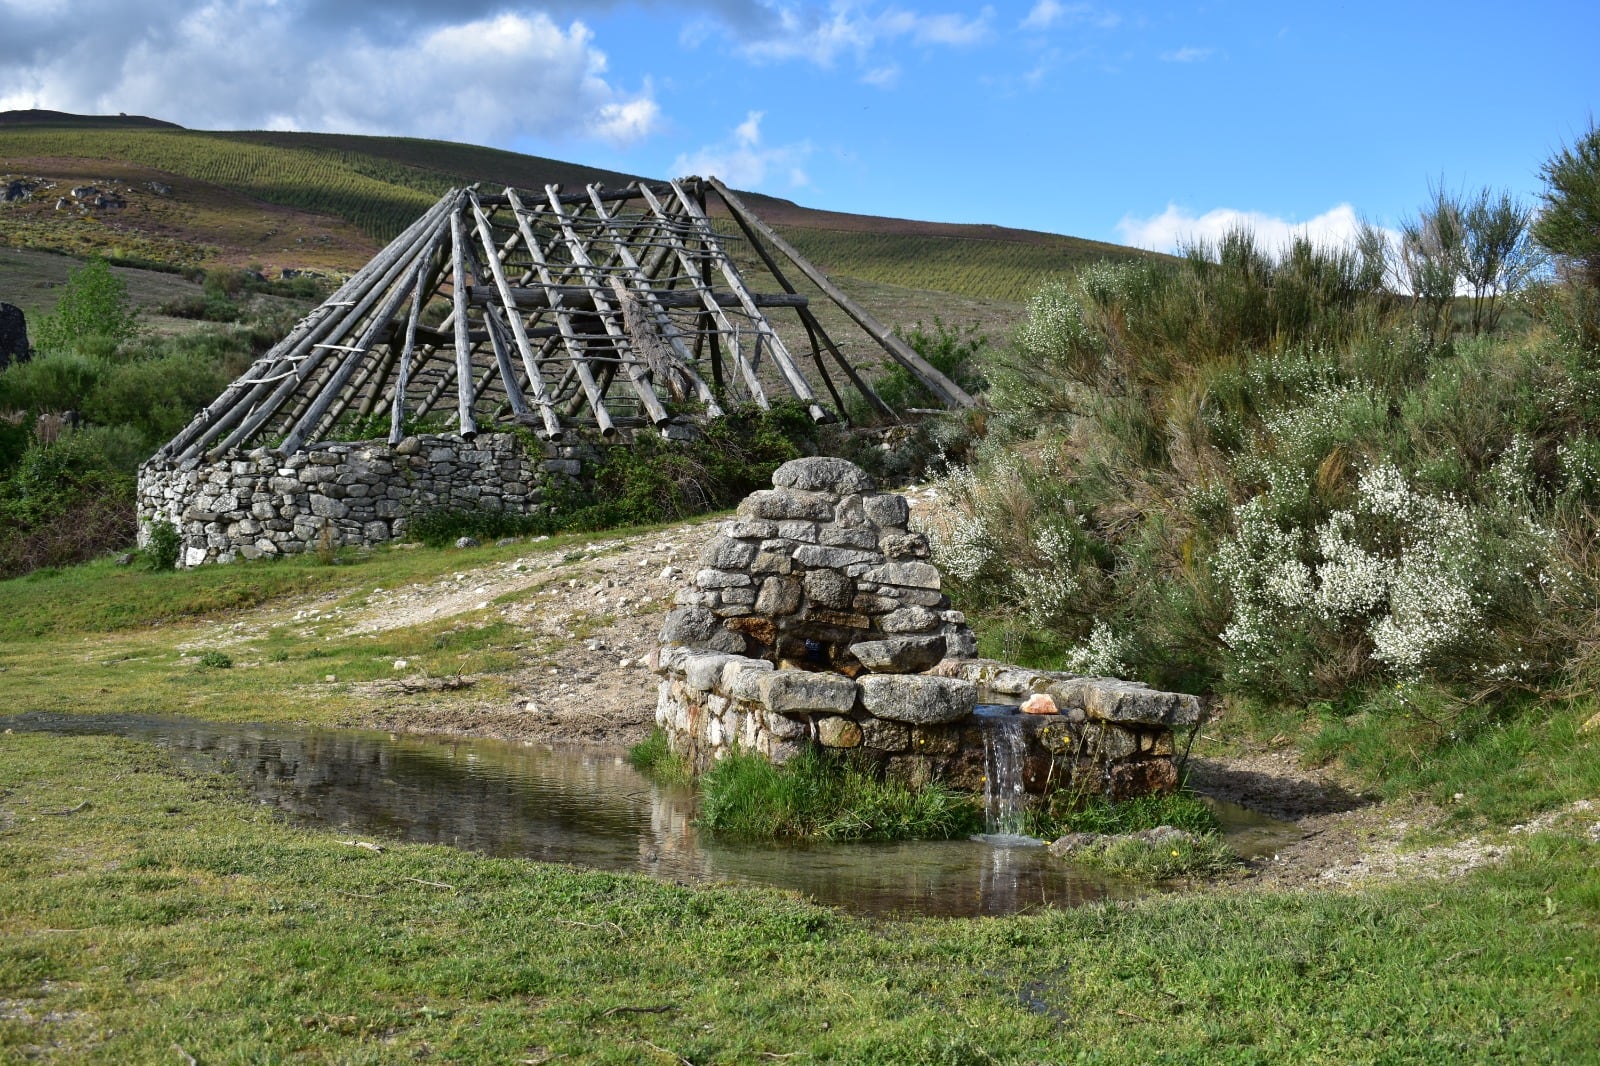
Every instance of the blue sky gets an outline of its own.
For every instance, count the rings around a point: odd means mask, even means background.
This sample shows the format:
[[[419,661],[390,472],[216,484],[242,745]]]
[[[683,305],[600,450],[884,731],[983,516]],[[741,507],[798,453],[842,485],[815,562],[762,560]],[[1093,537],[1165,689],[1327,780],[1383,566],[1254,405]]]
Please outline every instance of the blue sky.
[[[1361,217],[1392,226],[1421,203],[1431,182],[1454,188],[1490,185],[1534,197],[1539,164],[1600,112],[1600,3],[1133,4],[1047,0],[985,5],[767,0],[500,3],[490,0],[0,0],[0,106],[149,114],[198,128],[280,128],[416,135],[487,144],[651,175],[714,171],[734,184],[830,209],[950,221],[987,222],[1161,248],[1246,218],[1271,239],[1298,225],[1335,238]]]

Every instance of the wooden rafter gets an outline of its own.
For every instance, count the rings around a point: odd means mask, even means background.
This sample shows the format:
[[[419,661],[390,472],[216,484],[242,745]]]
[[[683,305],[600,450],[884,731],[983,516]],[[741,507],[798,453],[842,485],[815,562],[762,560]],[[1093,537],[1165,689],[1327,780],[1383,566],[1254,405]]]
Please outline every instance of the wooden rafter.
[[[951,407],[971,406],[973,400],[840,291],[716,179],[688,178],[660,185],[636,182],[619,191],[592,184],[579,193],[548,185],[539,195],[452,189],[293,329],[159,451],[158,459],[216,458],[231,449],[267,446],[286,453],[367,431],[371,419],[387,416],[387,440],[396,444],[420,421],[437,418],[455,399],[447,428],[471,438],[481,427],[521,423],[556,441],[567,431],[563,416],[612,436],[620,425],[666,428],[682,418],[717,418],[734,402],[768,407],[776,395],[792,396],[819,422],[842,416],[845,399],[823,361],[830,357],[874,409],[892,414],[821,324],[810,303],[781,271],[776,256],[785,257],[897,361]],[[727,241],[748,241],[775,286],[765,292],[740,273]],[[718,234],[707,210],[707,192],[717,194],[739,231]],[[824,407],[793,353],[807,348],[833,409]],[[769,314],[795,314],[801,347],[793,350]]]

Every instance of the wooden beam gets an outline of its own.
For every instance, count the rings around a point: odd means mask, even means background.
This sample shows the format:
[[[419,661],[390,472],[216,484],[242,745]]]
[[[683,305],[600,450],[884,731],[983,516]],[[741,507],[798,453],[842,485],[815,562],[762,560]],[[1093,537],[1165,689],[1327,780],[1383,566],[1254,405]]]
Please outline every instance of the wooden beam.
[[[608,438],[615,436],[616,430],[609,412],[605,406],[602,394],[584,357],[586,353],[573,331],[569,312],[564,306],[559,292],[551,291],[551,310],[554,315],[564,343],[573,359],[572,366],[603,435]],[[553,275],[542,247],[532,232],[529,216],[515,190],[508,187],[505,192],[509,200],[526,248],[542,282],[548,288],[554,285]]]
[[[452,291],[455,313],[455,332],[458,402],[458,428],[461,436],[469,440],[476,436],[477,429],[472,412],[474,397],[471,370],[471,344],[468,334],[468,311],[465,257],[467,241],[462,213],[465,205],[459,205],[450,214],[452,241]]]
[[[696,290],[707,313],[711,315],[720,330],[733,336],[737,331],[716,300],[711,288],[702,281],[695,262],[685,243],[672,227],[671,218],[664,209],[660,200],[646,187],[639,186],[646,200],[664,227],[661,231],[665,240],[671,244],[687,276]],[[733,356],[752,398],[762,409],[768,409],[770,405],[754,368],[735,344]]]
[[[545,387],[541,371],[519,311],[519,305],[506,278],[499,251],[495,248],[488,220],[474,194],[473,205],[480,240],[483,244],[494,283],[509,313],[511,330],[547,435],[552,440],[560,440],[563,434],[561,426]],[[508,393],[515,384],[508,379]]]
[[[595,295],[597,290],[587,285],[555,285],[547,289],[543,287],[511,286],[510,291],[519,308],[529,311],[548,309],[552,291],[558,293],[565,308],[576,311],[594,311],[597,306]],[[688,290],[653,290],[655,298],[664,309],[683,309],[700,307],[701,298],[697,292]],[[757,308],[806,307],[810,299],[801,294],[751,294],[750,298]],[[475,306],[493,302],[502,295],[495,288],[469,285],[469,299]],[[738,294],[731,292],[712,292],[720,307],[741,307],[743,302]],[[638,271],[640,278],[644,276],[641,267],[629,268],[630,275]]]
[[[762,339],[766,342],[775,362],[794,395],[806,404],[813,420],[820,423],[832,421],[833,417],[815,403],[815,394],[791,357],[783,341],[760,311],[737,269],[721,248],[709,219],[679,183],[675,181],[670,184],[679,201],[701,231],[701,239],[714,255],[728,285],[738,296],[747,314],[757,323],[759,336],[754,349],[758,355]]]
[[[951,408],[972,408],[977,402],[958,385],[925,360],[878,320],[846,294],[763,221],[749,211],[735,193],[714,176],[707,180],[735,216],[743,218],[785,256],[894,358],[917,376]]]
[[[611,300],[602,297],[599,287],[604,282],[578,236],[560,198],[557,185],[546,185],[546,196],[566,242],[569,256],[586,284],[593,287],[592,301],[613,346],[621,356],[625,349],[631,350],[632,344],[627,331],[618,320],[619,314],[611,307]],[[650,419],[656,426],[665,426],[671,418],[654,391],[652,384],[636,360],[626,364],[630,385]]]

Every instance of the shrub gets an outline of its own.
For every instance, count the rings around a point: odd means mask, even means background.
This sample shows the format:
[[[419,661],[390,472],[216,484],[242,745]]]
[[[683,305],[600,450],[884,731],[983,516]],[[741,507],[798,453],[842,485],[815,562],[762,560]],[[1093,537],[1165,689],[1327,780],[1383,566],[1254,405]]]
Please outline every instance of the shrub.
[[[72,271],[53,312],[39,321],[34,334],[34,343],[41,351],[62,352],[75,346],[81,339],[94,336],[105,337],[116,343],[131,339],[138,331],[135,312],[129,300],[125,283],[113,273],[105,260],[95,259]]]
[[[181,534],[171,521],[157,520],[147,524],[147,533],[143,556],[146,568],[155,572],[163,572],[175,569],[178,564],[182,547]]]

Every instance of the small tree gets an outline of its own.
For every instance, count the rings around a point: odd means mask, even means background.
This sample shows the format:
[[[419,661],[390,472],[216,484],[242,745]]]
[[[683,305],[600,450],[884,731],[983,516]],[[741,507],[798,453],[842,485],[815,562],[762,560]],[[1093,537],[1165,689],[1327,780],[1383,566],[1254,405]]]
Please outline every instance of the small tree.
[[[1532,209],[1503,190],[1496,194],[1486,187],[1466,201],[1462,217],[1464,240],[1463,277],[1472,291],[1472,327],[1475,333],[1495,330],[1500,313],[1498,296],[1518,290],[1543,263],[1544,256],[1531,238]]]
[[[43,319],[37,330],[36,344],[44,352],[57,353],[70,349],[87,337],[103,337],[119,343],[135,336],[138,331],[136,312],[131,305],[124,280],[114,275],[105,260],[93,259],[71,273],[53,313]]]
[[[1430,190],[1430,203],[1422,208],[1417,218],[1402,223],[1399,244],[1399,280],[1410,290],[1426,317],[1429,335],[1442,338],[1448,335],[1451,323],[1450,317],[1458,281],[1462,277],[1466,256],[1464,213],[1459,198],[1449,193],[1442,185]]]
[[[1600,290],[1600,130],[1591,119],[1590,130],[1571,147],[1563,146],[1540,170],[1546,186],[1542,194],[1543,206],[1532,228],[1533,237],[1558,258],[1570,279],[1592,290]]]

